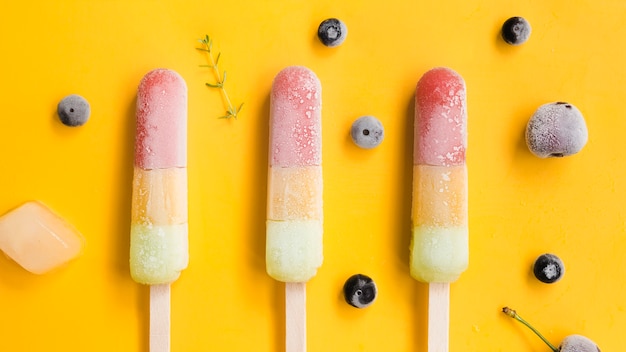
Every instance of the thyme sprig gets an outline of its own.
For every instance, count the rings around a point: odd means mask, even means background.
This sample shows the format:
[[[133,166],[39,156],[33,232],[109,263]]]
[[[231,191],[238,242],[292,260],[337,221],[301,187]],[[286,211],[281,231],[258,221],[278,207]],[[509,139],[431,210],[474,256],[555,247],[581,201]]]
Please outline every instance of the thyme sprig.
[[[207,34],[205,37],[197,41],[202,45],[196,49],[205,53],[207,58],[208,64],[204,65],[200,65],[200,67],[206,67],[212,69],[216,80],[215,83],[205,83],[207,87],[220,89],[227,109],[225,115],[218,117],[221,118],[235,118],[236,120],[244,105],[242,102],[238,107],[234,107],[224,86],[227,76],[226,70],[221,74],[218,65],[219,60],[221,56],[219,52],[215,58],[213,55],[213,41]]]

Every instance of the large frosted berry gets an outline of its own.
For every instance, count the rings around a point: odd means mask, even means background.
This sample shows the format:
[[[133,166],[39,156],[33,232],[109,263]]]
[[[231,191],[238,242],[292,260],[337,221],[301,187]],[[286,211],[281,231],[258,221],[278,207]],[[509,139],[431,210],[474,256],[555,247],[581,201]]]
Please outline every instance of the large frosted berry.
[[[532,153],[541,158],[570,156],[577,153],[586,145],[588,138],[588,132],[586,124],[582,114],[574,105],[564,102],[555,102],[542,105],[538,108],[529,121],[526,128],[526,142],[529,149]]]
[[[601,351],[597,344],[588,338],[584,336],[580,335],[570,335],[565,337],[558,348],[559,352],[601,352]]]

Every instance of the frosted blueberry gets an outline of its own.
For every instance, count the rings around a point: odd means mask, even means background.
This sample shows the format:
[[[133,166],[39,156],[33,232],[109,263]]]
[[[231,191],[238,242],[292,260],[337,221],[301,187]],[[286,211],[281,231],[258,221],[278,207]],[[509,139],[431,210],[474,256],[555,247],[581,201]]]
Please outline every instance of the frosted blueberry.
[[[535,261],[533,267],[533,272],[536,278],[542,282],[547,283],[553,283],[559,281],[562,277],[565,272],[565,268],[563,263],[560,258],[553,254],[546,253],[539,256]]]
[[[86,123],[90,115],[90,106],[86,99],[79,95],[73,94],[67,96],[60,101],[57,108],[57,112],[60,120],[64,125],[72,127],[80,126]]]
[[[502,37],[506,43],[513,45],[518,45],[522,44],[527,41],[530,35],[531,31],[531,26],[524,18],[520,17],[512,17],[507,20],[504,23],[501,31]]]
[[[377,287],[373,280],[368,276],[361,274],[355,274],[346,281],[343,288],[344,296],[347,303],[357,308],[365,308],[371,305],[375,300],[377,296]]]
[[[330,18],[322,21],[318,28],[318,36],[321,42],[326,46],[330,47],[334,47],[339,45],[343,43],[346,38],[348,32],[345,24],[341,20],[334,18]]]
[[[527,146],[532,153],[541,158],[570,156],[577,153],[586,145],[588,138],[588,130],[583,115],[574,105],[563,102],[556,102],[542,105],[536,111],[530,119],[527,125],[525,134]]]
[[[384,129],[382,124],[379,120],[372,116],[362,116],[353,122],[350,133],[352,139],[357,146],[366,149],[370,149],[379,145],[384,140]]]

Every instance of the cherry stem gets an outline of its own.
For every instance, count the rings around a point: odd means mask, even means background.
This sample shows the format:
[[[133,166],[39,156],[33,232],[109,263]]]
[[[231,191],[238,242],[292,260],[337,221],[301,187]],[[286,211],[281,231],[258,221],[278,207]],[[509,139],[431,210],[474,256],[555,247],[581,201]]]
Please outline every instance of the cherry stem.
[[[551,348],[553,352],[559,352],[559,349],[558,349],[553,345],[537,330],[520,316],[518,315],[516,311],[507,307],[505,307],[501,310],[507,315],[515,319],[523,324],[536,334],[539,338]]]

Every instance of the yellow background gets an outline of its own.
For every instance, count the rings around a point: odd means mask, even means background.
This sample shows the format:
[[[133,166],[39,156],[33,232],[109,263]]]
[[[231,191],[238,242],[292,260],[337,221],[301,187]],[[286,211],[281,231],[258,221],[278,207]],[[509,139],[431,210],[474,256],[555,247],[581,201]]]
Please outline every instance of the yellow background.
[[[186,1],[69,0],[5,3],[0,13],[1,65],[0,186],[0,214],[30,199],[40,199],[78,228],[88,240],[83,256],[57,272],[36,277],[0,255],[0,351],[147,351],[148,289],[130,280],[128,259],[136,84],[146,72],[159,66],[174,69],[186,79],[189,89],[189,151],[190,265],[172,288],[172,351],[283,351],[284,334],[284,285],[266,276],[264,256],[269,93],[273,76],[286,65],[306,65],[317,73],[323,85],[323,148],[325,225],[324,264],[308,287],[308,351],[425,351],[428,287],[411,279],[408,272],[410,228],[413,90],[419,77],[433,66],[449,66],[464,76],[467,84],[469,120],[470,268],[451,288],[451,351],[548,351],[542,342],[499,310],[509,304],[556,344],[569,333],[583,333],[607,351],[623,350],[626,321],[626,231],[626,152],[624,135],[626,4],[622,1],[327,1]],[[526,122],[540,104],[555,101],[568,101],[583,111],[589,130],[589,143],[578,155],[560,159],[539,159],[530,154],[522,137]],[[224,110],[219,93],[203,85],[213,79],[195,46],[206,33],[214,38],[222,69],[228,72],[227,88],[235,103],[246,102],[239,120],[217,120]],[[342,300],[342,283],[354,273],[369,274],[379,285],[379,299],[369,308],[357,311]],[[358,149],[349,138],[349,127],[356,118],[366,114],[377,116],[385,126],[385,141],[374,150]],[[56,105],[65,95],[82,94],[91,103],[92,117],[83,127],[69,128],[57,121]],[[540,284],[529,271],[536,256],[549,251],[561,256],[568,271],[556,285]],[[526,17],[534,28],[529,42],[517,48],[504,44],[497,34],[504,20],[515,15]],[[338,48],[324,48],[315,37],[318,24],[327,17],[340,17],[350,29],[346,42]]]

